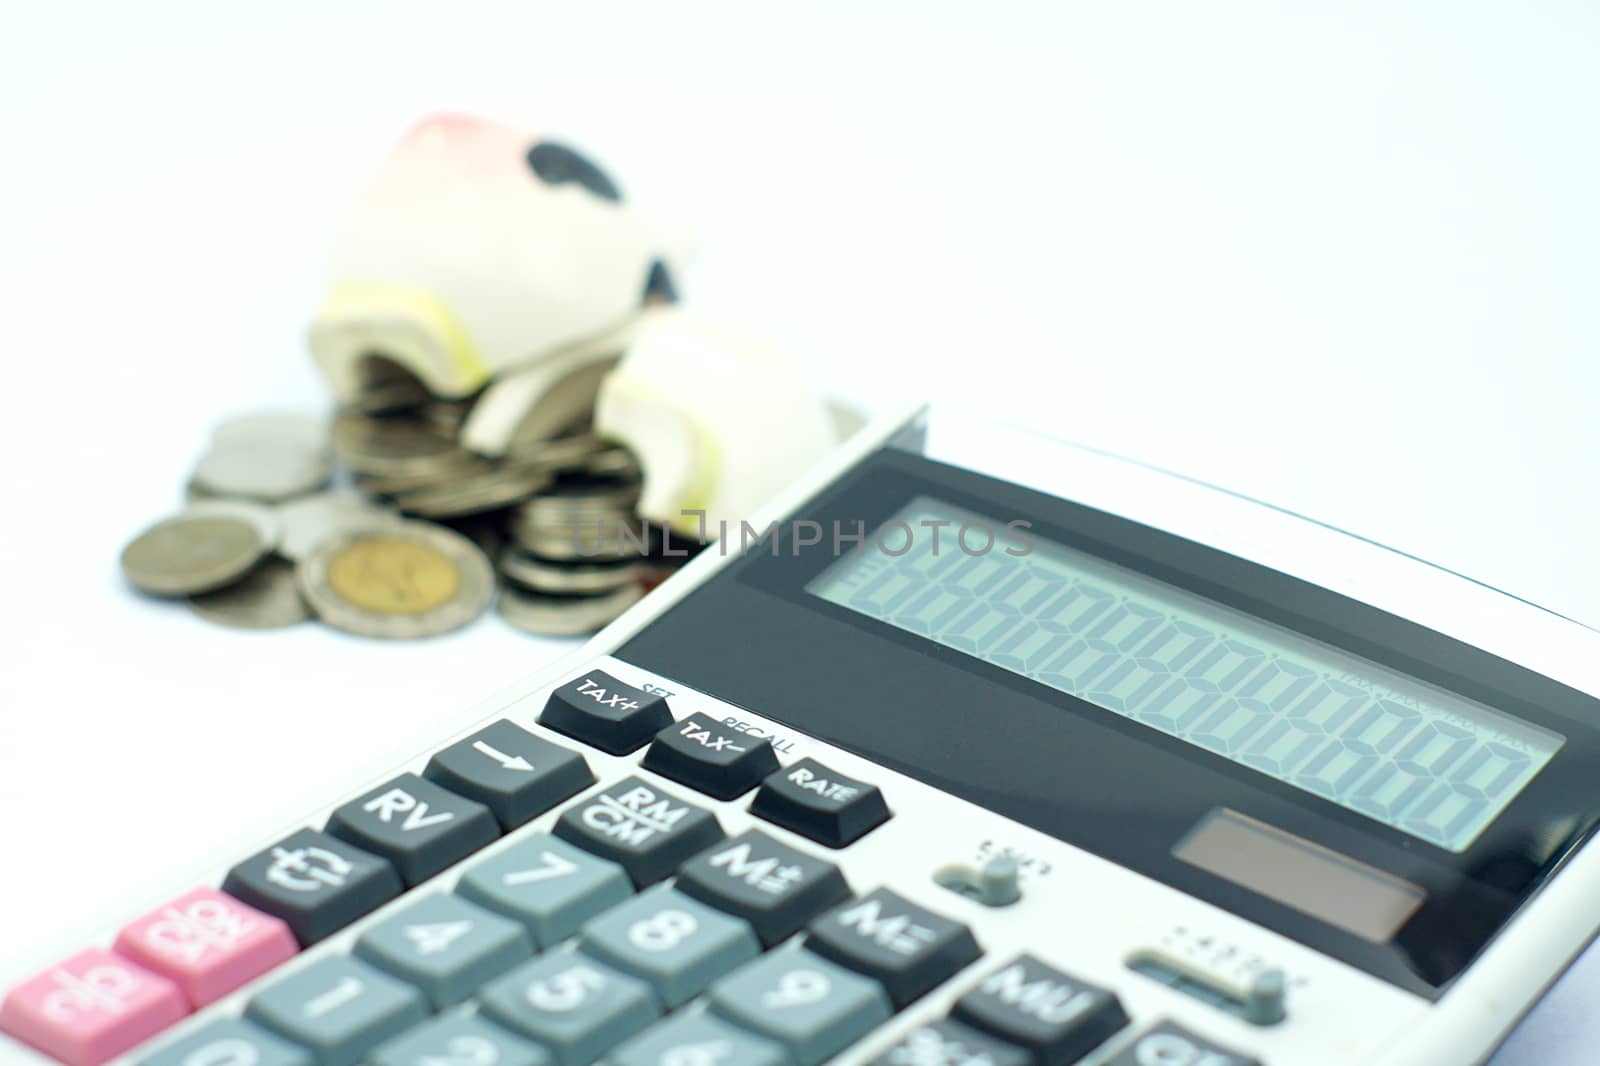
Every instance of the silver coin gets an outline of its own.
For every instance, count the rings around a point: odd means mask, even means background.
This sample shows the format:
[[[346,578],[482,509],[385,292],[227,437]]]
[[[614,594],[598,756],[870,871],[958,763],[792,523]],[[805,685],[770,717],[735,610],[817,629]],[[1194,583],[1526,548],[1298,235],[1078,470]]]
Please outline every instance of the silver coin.
[[[315,491],[326,486],[331,476],[331,467],[325,453],[295,445],[257,443],[214,446],[197,464],[191,480],[192,487],[215,496],[278,502]]]
[[[459,447],[453,440],[419,417],[372,417],[346,409],[336,417],[333,429],[333,445],[336,456],[358,473],[376,477],[401,477],[431,474],[470,464],[479,458]]]
[[[390,497],[420,490],[447,487],[458,479],[490,474],[495,468],[495,463],[474,455],[436,468],[402,475],[379,476],[360,474],[355,475],[355,483],[361,491],[370,495]]]
[[[640,496],[641,488],[638,484],[587,484],[576,486],[558,485],[517,506],[513,519],[526,524],[562,527],[578,522],[632,517]]]
[[[322,542],[346,530],[365,527],[386,521],[401,521],[399,514],[374,503],[358,492],[345,490],[320,493],[289,501],[279,506],[277,514],[281,529],[277,550],[284,557],[296,561],[303,558]]]
[[[543,636],[578,636],[595,632],[617,618],[645,595],[645,586],[641,583],[635,583],[612,592],[596,596],[550,596],[528,592],[512,587],[502,588],[498,609],[507,622],[520,629]]]
[[[220,513],[204,505],[154,524],[126,546],[121,556],[121,567],[128,580],[139,589],[160,596],[184,596],[220,588],[240,578],[267,554],[271,546],[258,523],[238,514]]]
[[[497,560],[497,567],[502,577],[530,591],[553,594],[593,594],[611,591],[644,578],[649,566],[642,560],[624,560],[620,562],[600,563],[558,562],[536,558],[513,546],[502,551]]]
[[[312,616],[297,586],[294,563],[279,557],[272,557],[261,563],[238,580],[215,590],[189,597],[189,606],[198,615],[210,621],[234,627],[258,629],[282,628],[302,623]]]
[[[269,505],[242,500],[206,498],[192,501],[180,513],[186,516],[221,516],[235,518],[251,523],[257,530],[269,552],[277,550],[280,545],[282,534],[282,526],[277,509]]]
[[[427,390],[416,378],[404,376],[367,384],[350,404],[352,409],[364,415],[381,415],[413,410],[429,404],[431,397]]]
[[[247,413],[231,417],[218,424],[211,433],[212,447],[225,447],[237,445],[257,445],[295,447],[325,453],[330,447],[331,421],[326,414],[286,410],[267,410]]]
[[[564,527],[536,526],[525,523],[512,522],[507,529],[517,544],[532,555],[551,560],[604,562],[640,558],[649,554],[656,541],[655,531],[636,517],[628,516],[614,520],[581,522]]]
[[[392,496],[396,507],[409,514],[433,518],[453,517],[477,514],[500,509],[523,500],[547,487],[552,479],[549,472],[539,467],[522,464],[502,463],[483,473],[453,480],[437,487],[410,491]]]
[[[588,433],[572,435],[544,440],[515,442],[507,457],[514,460],[539,463],[558,473],[571,473],[602,477],[611,476],[637,477],[640,473],[637,461],[629,450],[614,442],[607,441]]]
[[[320,620],[350,633],[393,639],[419,638],[455,630],[481,615],[493,597],[496,583],[490,562],[470,540],[444,527],[420,522],[379,523],[364,529],[348,530],[318,545],[296,568],[300,590]]]

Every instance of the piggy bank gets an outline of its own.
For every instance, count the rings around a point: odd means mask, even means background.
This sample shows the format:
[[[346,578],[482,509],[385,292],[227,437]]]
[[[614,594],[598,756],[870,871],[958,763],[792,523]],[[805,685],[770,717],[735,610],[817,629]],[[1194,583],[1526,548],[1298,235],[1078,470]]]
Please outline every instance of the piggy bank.
[[[634,320],[647,300],[673,298],[673,278],[681,266],[660,231],[635,213],[612,180],[595,163],[566,145],[514,128],[470,117],[446,115],[428,118],[409,130],[358,197],[333,247],[331,287],[309,330],[311,351],[341,404],[350,403],[400,371],[414,377],[436,398],[460,398],[485,390],[463,432],[463,443],[486,454],[502,454],[518,434],[547,432],[534,408],[544,403],[543,422],[555,422],[590,405],[604,371],[626,346]]]

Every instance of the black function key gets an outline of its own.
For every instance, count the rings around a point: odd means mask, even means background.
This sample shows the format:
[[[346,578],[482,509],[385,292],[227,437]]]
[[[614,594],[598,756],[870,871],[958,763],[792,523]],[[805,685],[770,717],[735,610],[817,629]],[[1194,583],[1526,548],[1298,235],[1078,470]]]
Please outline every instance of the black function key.
[[[303,829],[230,869],[222,885],[223,891],[249,905],[284,920],[302,947],[309,947],[400,894],[403,889],[396,871],[384,860],[318,831]]]
[[[549,742],[503,719],[434,754],[423,772],[426,778],[454,792],[487,806],[505,831],[524,824],[592,784],[594,777],[581,753]]]
[[[863,898],[840,905],[811,923],[806,945],[810,950],[880,982],[897,1008],[906,1006],[977,959],[981,952],[969,927],[933,913],[882,887]]]
[[[757,830],[750,830],[695,857],[679,869],[676,886],[679,891],[750,923],[764,947],[771,947],[802,929],[814,916],[851,896],[848,885],[839,867],[790,847]]]
[[[877,787],[846,777],[810,758],[805,758],[765,778],[750,808],[752,813],[769,821],[832,848],[841,848],[858,839],[891,817],[884,799]]]
[[[1014,1066],[1030,1066],[1030,1057],[1022,1049],[1012,1046],[962,1024],[947,1019],[932,1022],[910,1031],[896,1044],[873,1062],[871,1066]]]
[[[644,757],[641,766],[720,800],[731,800],[752,789],[771,773],[779,769],[779,762],[770,740],[743,733],[698,711],[658,733]]]
[[[1161,1066],[1259,1066],[1258,1060],[1218,1046],[1169,1021],[1163,1021],[1140,1035],[1107,1062],[1105,1066],[1146,1066],[1152,1062]]]
[[[539,719],[540,724],[614,755],[629,754],[648,742],[657,733],[673,723],[666,698],[628,685],[596,669],[551,693]]]
[[[1126,1025],[1128,1019],[1117,997],[1111,992],[1062,973],[1030,955],[1023,955],[988,977],[958,1000],[952,1012],[957,1018],[1028,1050],[1037,1064],[1073,1064]]]
[[[640,889],[667,877],[688,858],[723,839],[723,831],[710,811],[681,801],[637,777],[630,777],[567,809],[556,824],[554,835],[622,866]]]
[[[417,884],[498,838],[500,830],[492,814],[483,805],[458,796],[414,774],[404,774],[333,811],[325,828],[328,833],[389,859],[408,886]]]

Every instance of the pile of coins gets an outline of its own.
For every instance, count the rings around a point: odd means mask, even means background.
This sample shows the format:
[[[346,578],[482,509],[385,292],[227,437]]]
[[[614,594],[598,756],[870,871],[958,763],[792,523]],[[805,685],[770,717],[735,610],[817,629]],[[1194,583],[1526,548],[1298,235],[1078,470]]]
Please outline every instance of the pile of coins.
[[[622,613],[699,547],[637,517],[641,470],[629,450],[581,431],[535,443],[520,443],[505,458],[489,459],[462,448],[456,439],[471,402],[435,400],[407,382],[384,382],[332,419],[284,412],[243,415],[219,425],[187,484],[188,508],[142,532],[122,553],[123,572],[134,586],[152,595],[184,598],[198,615],[223,624],[264,629],[292,625],[312,617],[346,631],[375,637],[416,638],[454,630],[480,616],[497,599],[501,615],[514,626],[545,636],[579,635],[597,630]]]

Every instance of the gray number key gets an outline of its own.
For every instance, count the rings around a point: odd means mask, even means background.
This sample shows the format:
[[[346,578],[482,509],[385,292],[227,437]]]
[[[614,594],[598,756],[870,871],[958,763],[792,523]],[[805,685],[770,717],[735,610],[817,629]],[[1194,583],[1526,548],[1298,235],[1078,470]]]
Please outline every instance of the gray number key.
[[[532,937],[521,924],[452,895],[433,895],[365,930],[353,951],[363,959],[420,987],[436,1009],[453,1005],[470,997],[482,984],[533,955]]]
[[[429,1021],[385,1043],[369,1056],[370,1066],[550,1066],[551,1058],[544,1049],[474,1015],[454,1012]]]
[[[788,1056],[780,1045],[742,1030],[710,1014],[682,1012],[653,1026],[617,1049],[606,1059],[610,1066],[788,1066]]]
[[[562,1066],[584,1066],[651,1023],[659,1014],[660,1007],[649,985],[569,949],[543,955],[486,986],[480,997],[483,1011],[491,1019],[533,1039],[551,1050]]]
[[[312,1066],[312,1058],[307,1051],[249,1022],[237,1019],[223,1019],[212,1023],[142,1060],[141,1066]]]
[[[759,954],[761,946],[747,923],[716,911],[666,886],[658,886],[592,920],[584,927],[580,944],[583,951],[650,982],[669,1010],[688,1001],[729,970]]]
[[[877,983],[819,957],[800,947],[787,947],[771,953],[731,973],[712,986],[709,999],[713,1010],[731,1021],[782,1043],[800,1066],[815,1066],[857,1041],[890,1016],[891,1010],[887,995]]]
[[[472,901],[522,922],[534,936],[536,946],[551,946],[575,932],[586,920],[632,895],[632,886],[622,867],[543,833],[523,837],[517,844],[466,869],[455,891]]]
[[[329,956],[269,986],[250,999],[246,1017],[310,1049],[319,1066],[352,1066],[376,1045],[426,1017],[428,1008],[418,990],[364,963],[346,956]]]

